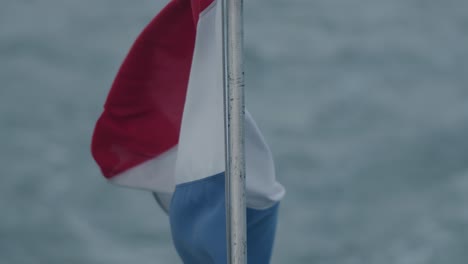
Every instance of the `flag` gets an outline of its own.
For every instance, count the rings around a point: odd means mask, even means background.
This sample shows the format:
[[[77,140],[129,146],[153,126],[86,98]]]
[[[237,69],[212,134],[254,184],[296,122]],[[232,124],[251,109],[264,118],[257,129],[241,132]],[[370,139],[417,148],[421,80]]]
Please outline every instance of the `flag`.
[[[226,263],[224,175],[225,165],[222,48],[222,21],[220,0],[172,0],[146,27],[135,41],[117,74],[105,103],[103,112],[96,124],[92,141],[92,153],[104,176],[111,182],[120,185],[155,192],[169,212],[173,242],[184,263]],[[248,261],[252,263],[268,263],[273,245],[278,204],[284,194],[284,188],[276,181],[272,155],[251,115],[246,110],[245,125],[247,219]]]

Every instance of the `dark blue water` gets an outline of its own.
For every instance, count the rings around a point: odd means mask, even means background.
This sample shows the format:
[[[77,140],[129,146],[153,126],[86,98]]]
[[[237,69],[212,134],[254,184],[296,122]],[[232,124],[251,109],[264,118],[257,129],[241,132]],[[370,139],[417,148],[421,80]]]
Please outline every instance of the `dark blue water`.
[[[468,243],[468,3],[462,0],[393,0],[336,0],[300,1],[257,0],[246,2],[247,102],[271,146],[277,162],[278,177],[289,191],[283,203],[273,263],[372,264],[466,263]],[[167,218],[147,193],[117,188],[104,182],[89,153],[90,136],[114,75],[133,40],[144,26],[165,3],[161,1],[86,0],[80,1],[5,1],[0,8],[0,264],[57,263],[180,263],[171,244]]]

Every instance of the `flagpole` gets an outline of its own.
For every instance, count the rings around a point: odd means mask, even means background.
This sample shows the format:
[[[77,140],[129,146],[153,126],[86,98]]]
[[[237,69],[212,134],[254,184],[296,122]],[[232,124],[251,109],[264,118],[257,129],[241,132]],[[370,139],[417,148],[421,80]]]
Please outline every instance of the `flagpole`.
[[[245,196],[245,162],[244,139],[244,117],[245,113],[244,100],[243,42],[243,0],[221,0],[223,12],[223,46],[224,90],[225,124],[226,168],[226,221],[227,243],[227,260],[229,264],[243,264],[247,263],[246,207]]]

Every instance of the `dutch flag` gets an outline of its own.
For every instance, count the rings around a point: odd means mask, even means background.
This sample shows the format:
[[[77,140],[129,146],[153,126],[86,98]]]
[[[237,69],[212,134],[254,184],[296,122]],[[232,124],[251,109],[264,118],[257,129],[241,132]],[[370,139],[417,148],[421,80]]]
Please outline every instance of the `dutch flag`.
[[[92,153],[104,176],[115,184],[152,191],[157,194],[163,207],[168,209],[174,245],[184,263],[226,263],[225,197],[224,186],[225,155],[224,142],[223,80],[222,71],[221,2],[210,0],[172,0],[149,24],[136,40],[118,72],[104,106],[104,111],[97,122],[92,141]],[[284,188],[276,181],[272,155],[253,119],[247,111],[245,122],[247,221],[248,263],[269,263],[275,234],[278,204],[284,193]]]

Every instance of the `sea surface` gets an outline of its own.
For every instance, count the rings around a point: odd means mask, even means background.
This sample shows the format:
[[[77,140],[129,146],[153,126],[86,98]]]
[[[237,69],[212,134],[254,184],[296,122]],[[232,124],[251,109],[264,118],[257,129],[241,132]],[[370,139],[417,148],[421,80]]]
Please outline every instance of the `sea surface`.
[[[274,153],[279,179],[288,190],[282,204],[273,264],[466,264],[468,260],[468,0],[258,0],[245,2],[246,65],[247,105],[261,128]],[[0,264],[78,264],[181,263],[171,243],[168,219],[149,193],[116,187],[105,182],[91,156],[89,148],[92,131],[116,71],[136,36],[166,2],[159,0],[105,0],[95,1],[45,0],[41,1],[3,0],[0,5]]]

